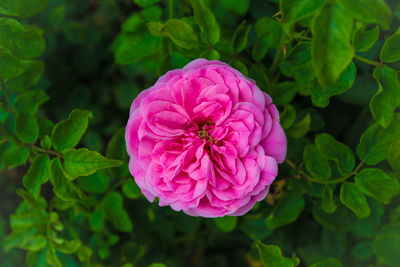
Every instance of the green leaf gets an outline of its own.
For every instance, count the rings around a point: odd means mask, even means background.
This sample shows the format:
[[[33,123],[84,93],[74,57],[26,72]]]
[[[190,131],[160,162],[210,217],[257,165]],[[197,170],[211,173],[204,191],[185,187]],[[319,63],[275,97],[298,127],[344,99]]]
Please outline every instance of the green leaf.
[[[40,105],[49,100],[49,96],[42,90],[30,90],[28,91],[23,93],[17,96],[16,101],[15,99],[14,107],[17,112],[28,112],[33,115],[36,114],[37,111]]]
[[[54,247],[50,246],[47,250],[46,259],[47,263],[55,267],[63,267],[63,266],[58,258],[55,250]]]
[[[223,217],[215,218],[214,221],[219,229],[220,229],[224,232],[231,232],[234,230],[235,230],[237,223],[237,217],[233,216],[225,216]]]
[[[22,26],[19,22],[13,19],[7,18],[0,18],[0,46],[11,51],[15,57],[22,59],[29,59],[37,57],[41,55],[45,51],[46,45],[43,37],[42,36],[42,31],[36,28],[30,27],[26,27]]]
[[[82,245],[79,249],[77,253],[78,257],[78,258],[81,262],[85,262],[89,261],[93,253],[90,247]]]
[[[200,36],[202,41],[206,43],[211,45],[215,45],[219,41],[220,37],[220,29],[218,24],[213,13],[207,8],[202,0],[191,0],[192,8],[193,8],[194,18],[201,30]]]
[[[309,113],[307,113],[301,120],[291,126],[286,132],[288,135],[294,138],[299,138],[305,135],[309,130],[310,129],[311,117]]]
[[[390,145],[395,141],[399,140],[400,136],[400,114],[395,113],[392,122],[388,128],[384,129],[377,123],[372,124],[362,135],[359,143],[356,149],[357,154],[360,160],[364,160],[365,164],[370,165],[374,165],[385,159],[387,156]]]
[[[141,7],[147,7],[155,4],[159,2],[161,0],[133,0],[135,4],[139,5]]]
[[[42,61],[34,60],[31,60],[27,61],[23,61],[24,66],[24,70],[22,74],[17,77],[10,79],[7,80],[7,89],[11,92],[18,92],[29,88],[38,83],[38,82],[44,71],[44,64]]]
[[[175,44],[183,48],[188,49],[192,49],[198,46],[197,37],[192,27],[184,21],[176,19],[170,19],[163,24],[159,22],[149,22],[146,24],[150,32],[154,36],[161,36],[170,38]]]
[[[27,160],[29,156],[30,152],[28,148],[26,147],[17,146],[13,145],[8,150],[4,152],[3,157],[5,165],[8,166],[8,170],[21,165],[25,163]]]
[[[340,75],[334,84],[329,85],[327,88],[323,88],[315,79],[311,84],[309,91],[311,94],[313,104],[318,107],[325,107],[329,105],[329,97],[340,94],[346,91],[352,87],[356,78],[356,68],[354,63],[351,63]]]
[[[284,109],[282,113],[280,115],[280,123],[283,129],[285,130],[291,127],[293,124],[295,120],[296,116],[296,110],[290,104],[286,104],[285,106],[284,104]]]
[[[29,17],[37,13],[43,9],[47,6],[48,0],[33,0],[35,1],[29,0],[2,0],[0,3],[0,14],[11,16]]]
[[[121,166],[122,162],[118,160],[108,159],[103,156],[99,153],[94,151],[90,151],[85,148],[79,149],[68,149],[64,150],[63,154],[64,158],[63,166],[66,174],[69,179],[73,180],[80,176],[87,176],[92,174],[96,171],[102,169]]]
[[[355,177],[355,181],[358,187],[358,189],[367,195],[372,197],[380,201],[385,204],[390,203],[391,198],[400,193],[400,186],[398,181],[385,173],[383,170],[375,168],[367,168],[359,172]]]
[[[53,129],[51,137],[54,149],[61,152],[66,149],[75,147],[79,142],[82,136],[85,132],[87,128],[89,119],[93,118],[92,112],[88,111],[76,109],[72,111],[67,119],[57,123]]]
[[[336,203],[334,202],[333,195],[333,191],[331,187],[327,186],[326,186],[322,192],[322,198],[321,207],[324,212],[328,213],[332,213],[336,211],[337,207]]]
[[[49,136],[47,135],[43,135],[45,136],[41,139],[40,144],[42,148],[47,149],[47,150],[51,148],[51,140]]]
[[[303,159],[304,164],[307,170],[311,175],[312,177],[320,180],[324,180],[328,179],[331,175],[331,170],[330,165],[328,160],[324,158],[315,145],[308,144],[305,148],[304,150]]]
[[[275,229],[284,225],[292,223],[296,220],[301,213],[304,208],[305,203],[303,198],[297,194],[291,194],[284,198],[279,201],[265,221],[266,224],[269,229]]]
[[[81,241],[79,240],[70,240],[60,239],[63,240],[59,243],[54,242],[54,244],[53,245],[55,249],[65,254],[73,254],[77,252],[77,251],[81,246]]]
[[[46,212],[42,210],[35,210],[31,212],[20,213],[16,214],[12,214],[10,217],[10,225],[12,230],[15,231],[22,231],[22,230],[26,231],[31,228],[35,228],[36,227],[44,224],[47,222],[48,216]]]
[[[395,110],[400,104],[400,83],[397,72],[393,69],[386,66],[376,67],[373,72],[373,76],[379,85],[379,89],[370,102],[370,106],[371,112],[375,120],[381,124],[384,128],[388,127],[391,122],[393,118],[393,114]]]
[[[288,29],[294,23],[313,14],[320,9],[326,4],[326,0],[298,0],[294,1],[290,0],[280,0],[280,9],[282,13],[282,24],[284,24],[286,29]]]
[[[329,85],[334,84],[341,74],[348,66],[351,63],[353,55],[353,49],[350,44],[353,20],[338,6],[336,5],[326,5],[314,19],[312,23],[312,32],[313,36],[312,41],[312,62],[319,81],[323,88],[327,88]]]
[[[257,39],[255,44],[252,50],[252,56],[255,61],[259,61],[264,58],[267,53],[269,48],[273,47],[274,48],[278,48],[281,37],[281,25],[277,21],[269,17],[265,17],[258,20],[255,25],[255,29],[257,33]]]
[[[140,189],[134,181],[133,179],[129,179],[124,183],[122,187],[122,191],[126,197],[132,199],[136,199],[142,196],[141,190]]]
[[[23,249],[31,251],[38,251],[44,247],[46,246],[47,242],[46,238],[42,235],[35,235],[35,234],[37,230],[35,228],[31,228],[23,231],[14,231],[9,234],[4,240],[4,247],[5,251],[9,251],[11,249],[16,247],[17,248]]]
[[[388,235],[378,235],[375,240],[373,244],[373,246],[375,253],[379,260],[390,267],[394,267],[397,266],[400,261],[400,236]]]
[[[109,142],[107,146],[106,155],[107,158],[116,159],[122,160],[124,162],[122,166],[119,168],[113,168],[108,170],[114,177],[118,177],[120,178],[125,177],[129,174],[129,170],[127,164],[125,163],[128,159],[128,155],[126,150],[125,139],[125,128],[121,126],[114,134]]]
[[[109,185],[109,178],[106,172],[104,171],[98,171],[88,176],[79,177],[77,180],[79,186],[83,191],[94,194],[99,194],[104,193],[107,189]]]
[[[296,94],[297,88],[296,89],[296,84],[293,82],[281,82],[283,83],[279,83],[276,87],[272,87],[270,94],[273,100],[274,104],[278,106],[290,103],[292,101]]]
[[[265,267],[293,267],[295,266],[292,259],[282,256],[282,254],[281,250],[278,246],[272,245],[265,245],[259,241],[257,241],[256,244],[260,257]]]
[[[318,205],[314,205],[312,209],[312,214],[315,220],[320,224],[325,227],[334,231],[344,232],[350,230],[356,221],[356,216],[351,213],[348,209],[343,206],[339,205],[335,211],[331,213],[326,212]]]
[[[350,1],[346,0],[337,0],[337,4],[351,16],[357,20],[363,22],[372,24],[374,23],[381,24],[384,29],[388,30],[392,19],[392,15],[390,7],[386,4],[384,0],[354,0]]]
[[[38,123],[36,119],[31,113],[27,112],[18,112],[16,116],[15,125],[15,133],[18,138],[22,141],[28,143],[35,143],[39,135],[39,128]]]
[[[245,26],[246,21],[243,21],[235,31],[232,38],[232,44],[233,52],[236,54],[240,53],[242,51],[246,48],[248,36],[248,34],[251,28],[251,25]]]
[[[53,158],[50,163],[50,180],[53,186],[53,191],[61,200],[66,201],[72,201],[80,199],[83,195],[77,186],[67,179],[62,168],[61,163],[59,158]]]
[[[334,258],[329,258],[318,262],[311,265],[309,266],[312,267],[342,267],[342,263],[336,259]]]
[[[375,26],[375,27],[369,30],[366,30],[366,26],[362,27],[355,32],[357,33],[354,34],[352,43],[356,51],[367,51],[372,48],[375,43],[378,39],[379,38],[380,30],[378,25]]]
[[[354,212],[360,219],[368,217],[370,215],[371,211],[366,198],[364,194],[359,191],[356,184],[347,182],[346,182],[344,183],[343,183],[340,189],[340,199],[343,204]]]
[[[366,260],[372,257],[374,253],[373,250],[373,246],[372,242],[363,241],[355,245],[352,249],[352,255],[356,258],[360,260]]]
[[[26,262],[28,267],[46,267],[48,266],[46,262],[46,254],[47,250],[45,249],[43,249],[37,252],[29,251],[27,254],[26,258]]]
[[[161,38],[152,36],[150,33],[146,32],[140,35],[128,33],[123,33],[118,36],[115,45],[115,60],[118,64],[127,65],[139,62],[140,60],[153,54],[160,50],[161,46]]]
[[[152,20],[160,20],[162,14],[162,10],[160,7],[156,6],[152,6],[147,8],[142,9],[139,13],[136,12],[126,19],[121,26],[121,30],[125,32],[133,32],[140,29],[141,26],[145,23]]]
[[[0,47],[0,78],[4,79],[8,79],[16,77],[23,73],[24,69],[24,66],[22,62],[18,59],[14,57],[10,51]]]
[[[222,0],[222,6],[226,9],[238,15],[242,15],[246,14],[249,8],[249,1],[247,0]]]
[[[105,220],[103,212],[100,209],[95,211],[90,215],[89,219],[89,223],[90,227],[94,232],[98,232],[103,229],[105,221],[104,223],[104,219]]]
[[[400,141],[395,143],[394,143],[390,146],[387,159],[393,170],[395,170],[399,171],[400,169]]]
[[[49,164],[50,160],[48,156],[41,154],[39,154],[33,159],[29,168],[28,171],[23,178],[23,184],[26,189],[30,192],[32,193],[36,200],[38,198],[40,194],[40,186],[48,180],[48,172]]]
[[[338,167],[340,172],[343,174],[349,173],[353,169],[355,165],[355,161],[354,156],[352,152],[349,147],[344,144],[337,141],[329,134],[324,133],[322,134],[318,134],[315,139],[315,143],[317,148],[324,157],[331,160],[335,161]]]
[[[132,224],[128,214],[123,208],[123,197],[119,193],[115,192],[111,192],[105,196],[102,202],[102,208],[104,212],[106,218],[112,222],[117,230],[124,232],[128,232],[132,231]]]

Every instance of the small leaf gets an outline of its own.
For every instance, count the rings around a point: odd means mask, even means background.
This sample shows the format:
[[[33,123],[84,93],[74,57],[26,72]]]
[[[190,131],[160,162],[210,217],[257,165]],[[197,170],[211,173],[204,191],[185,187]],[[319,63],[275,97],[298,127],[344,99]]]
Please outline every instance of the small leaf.
[[[372,48],[376,41],[378,40],[380,32],[379,27],[377,24],[375,27],[370,30],[366,30],[365,26],[357,30],[353,37],[353,45],[356,51],[367,51]]]
[[[135,1],[133,2],[141,7],[147,7],[155,4],[159,2],[161,0],[134,0]]]
[[[81,246],[81,241],[79,240],[69,240],[61,239],[63,240],[59,243],[54,243],[53,245],[55,249],[65,254],[73,254],[77,252],[77,251]]]
[[[400,259],[400,236],[390,235],[378,235],[375,240],[373,244],[374,251],[378,259],[385,264],[390,267],[394,267],[399,265]]]
[[[8,79],[16,77],[22,74],[24,70],[24,66],[22,62],[18,59],[14,57],[10,51],[0,47],[0,78],[4,79]]]
[[[104,223],[104,219],[105,220],[103,212],[100,209],[95,211],[90,215],[89,219],[89,223],[90,227],[94,232],[98,232],[103,229],[105,221]]]
[[[29,168],[28,171],[23,178],[23,184],[26,189],[30,192],[32,193],[36,200],[38,198],[40,194],[40,186],[48,180],[48,172],[49,164],[50,160],[48,156],[41,154],[39,154],[33,159]]]
[[[393,170],[395,170],[399,171],[400,169],[400,141],[395,143],[394,143],[390,146],[387,159]]]
[[[20,213],[16,214],[12,214],[10,217],[10,225],[12,230],[15,231],[22,231],[22,230],[26,231],[31,228],[36,228],[34,227],[40,226],[46,223],[48,218],[48,214],[45,211],[41,210],[35,210],[31,212]]]
[[[358,189],[367,195],[372,197],[380,201],[385,204],[390,203],[391,198],[400,193],[400,186],[398,181],[385,173],[383,170],[375,168],[367,168],[359,172],[355,177],[355,181],[358,187]]]
[[[337,207],[337,206],[333,199],[333,191],[330,186],[326,186],[322,192],[322,198],[321,207],[324,212],[328,213],[332,213],[336,211]]]
[[[56,150],[61,152],[66,149],[75,147],[79,142],[82,136],[87,128],[89,119],[93,118],[92,112],[81,110],[76,109],[72,111],[67,119],[57,123],[53,129],[51,137],[52,142],[55,149]]]
[[[246,27],[245,25],[245,21],[243,21],[235,31],[233,36],[232,39],[232,45],[233,51],[236,55],[245,49],[247,44],[248,34],[251,28],[251,25],[250,25]]]
[[[369,206],[366,198],[363,193],[360,192],[357,187],[356,184],[346,182],[342,184],[340,191],[340,199],[343,204],[354,212],[360,219],[368,217],[371,212],[371,210]]]
[[[257,39],[255,44],[252,50],[252,56],[255,61],[259,61],[264,58],[267,53],[269,48],[278,48],[281,37],[281,25],[277,21],[269,17],[265,17],[258,20],[255,25],[255,29],[257,33]]]
[[[79,186],[83,191],[94,194],[99,194],[104,193],[107,189],[109,185],[109,178],[106,172],[104,171],[98,171],[92,174],[93,175],[79,177],[77,180]]]
[[[47,135],[46,135],[41,139],[40,143],[41,147],[48,150],[49,149],[51,148],[51,140],[49,136]]]
[[[79,149],[68,149],[64,150],[63,154],[64,158],[63,166],[66,174],[69,179],[73,180],[80,176],[87,176],[92,174],[96,171],[102,169],[121,166],[122,162],[118,160],[107,159],[99,153],[94,151],[90,151],[85,148]]]
[[[90,259],[93,253],[90,247],[82,245],[79,249],[77,253],[78,257],[78,259],[82,262],[88,262]]]
[[[360,260],[366,260],[371,258],[374,254],[373,250],[373,246],[372,242],[363,241],[355,245],[352,249],[352,255],[356,258]]]
[[[381,67],[376,67],[373,72],[373,76],[379,85],[379,89],[370,102],[370,106],[371,112],[375,120],[381,124],[385,128],[387,128],[391,122],[393,118],[393,114],[395,110],[400,104],[400,80],[399,82],[397,71],[387,66]]]
[[[317,179],[324,180],[328,179],[331,175],[331,170],[330,165],[328,160],[324,158],[315,145],[310,144],[306,146],[304,150],[303,161],[307,170],[311,175],[312,177]]]
[[[61,200],[66,201],[72,201],[77,200],[81,198],[83,194],[82,193],[77,186],[67,179],[62,168],[61,163],[59,158],[53,158],[50,163],[50,180],[53,186],[53,191]]]
[[[39,128],[38,123],[36,119],[31,113],[27,112],[20,112],[16,114],[15,127],[15,133],[18,138],[22,141],[28,143],[35,143],[39,135]]]
[[[286,104],[285,106],[284,104],[284,109],[282,113],[280,115],[280,123],[283,129],[285,130],[291,127],[293,124],[295,120],[296,116],[296,110],[290,104]]]
[[[40,105],[45,102],[49,100],[49,98],[43,90],[30,90],[28,91],[23,93],[17,96],[16,101],[15,99],[14,107],[17,112],[28,112],[33,115],[36,114],[37,111]]]
[[[260,257],[264,265],[264,266],[273,267],[293,267],[295,266],[292,259],[282,256],[282,254],[281,250],[278,246],[272,245],[265,245],[259,241],[257,241],[256,244]]]
[[[22,59],[29,59],[34,58],[40,56],[44,52],[46,47],[44,39],[42,35],[42,31],[36,28],[30,27],[26,27],[22,26],[19,22],[13,19],[12,18],[0,18],[0,46],[11,51],[15,57]]]
[[[234,13],[239,15],[243,15],[246,14],[249,8],[249,1],[247,0],[222,0],[222,6],[226,9],[233,12]]]
[[[11,92],[18,92],[23,90],[28,89],[38,83],[44,71],[44,65],[43,61],[35,60],[31,60],[27,61],[23,61],[24,66],[24,70],[22,74],[15,78],[9,79],[7,81],[7,89]],[[47,97],[43,90],[40,90],[43,95]],[[47,100],[41,100],[46,102]],[[44,96],[40,98],[45,98]]]
[[[276,87],[272,87],[270,94],[273,100],[274,104],[278,106],[290,103],[292,101],[296,94],[297,88],[296,89],[296,84],[293,82],[281,82],[283,83],[279,83]]]
[[[211,45],[215,45],[219,41],[220,37],[220,29],[218,24],[213,13],[207,8],[202,0],[191,0],[192,8],[193,8],[194,18],[201,30],[201,34],[200,36],[202,41],[206,43]]]
[[[295,138],[299,138],[305,135],[309,130],[310,129],[311,117],[309,113],[307,113],[301,120],[294,124],[287,130],[287,134],[292,137]]]
[[[337,141],[331,136],[328,134],[324,133],[322,134],[318,134],[315,139],[315,143],[317,148],[322,155],[326,158],[332,160],[336,162],[340,172],[343,174],[349,173],[353,169],[355,165],[355,161],[354,156],[352,152],[349,147],[344,144]]]
[[[115,192],[111,192],[105,196],[102,202],[102,208],[107,219],[113,223],[117,230],[124,232],[130,232],[132,229],[132,224],[129,216],[123,208],[123,197],[119,193]]]
[[[142,194],[140,188],[136,185],[138,184],[134,183],[133,179],[129,179],[124,183],[122,187],[122,191],[126,197],[132,199],[136,199],[142,196]]]
[[[289,224],[295,221],[301,213],[304,208],[305,203],[303,197],[296,194],[290,194],[285,198],[280,200],[271,213],[265,221],[268,228],[271,229],[275,229],[284,225]]]
[[[13,145],[8,150],[4,152],[3,157],[4,162],[7,167],[8,165],[8,169],[12,169],[13,168],[21,165],[25,163],[27,160],[29,156],[30,152],[28,148],[26,147],[17,146]]]
[[[392,19],[392,15],[390,7],[386,4],[384,0],[354,0],[350,1],[346,0],[337,0],[337,4],[351,16],[357,20],[363,22],[371,24],[376,23],[381,24],[384,29],[388,30]]]
[[[47,263],[53,266],[54,267],[63,267],[63,266],[58,258],[55,250],[54,247],[50,246],[47,250],[46,259]]]
[[[351,63],[353,55],[353,49],[350,44],[353,20],[343,11],[343,9],[336,5],[326,5],[314,19],[312,23],[312,32],[313,36],[312,41],[312,62],[319,81],[323,88],[327,88],[329,85],[334,84],[341,74],[348,66]]]
[[[42,235],[35,235],[36,231],[38,231],[34,228],[33,228],[22,231],[14,231],[9,234],[4,240],[4,247],[5,251],[9,251],[11,249],[16,247],[18,248],[27,250],[32,251],[38,251],[44,247],[46,246],[47,242],[46,238]]]
[[[342,263],[336,259],[334,258],[329,258],[318,262],[311,265],[309,266],[312,267],[342,267]]]
[[[236,228],[237,222],[237,217],[233,216],[223,216],[225,217],[215,218],[214,221],[219,229],[220,229],[224,232],[231,232]]]
[[[0,14],[6,15],[9,16],[13,16],[28,17],[33,15],[45,8],[47,6],[48,0],[34,0],[36,1],[28,0],[2,0],[0,3]]]

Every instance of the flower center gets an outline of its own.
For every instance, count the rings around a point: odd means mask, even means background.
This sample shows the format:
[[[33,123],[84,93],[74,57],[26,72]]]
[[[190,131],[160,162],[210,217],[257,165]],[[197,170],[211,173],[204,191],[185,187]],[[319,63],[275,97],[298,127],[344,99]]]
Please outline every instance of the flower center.
[[[213,128],[212,122],[208,121],[202,125],[199,125],[200,130],[197,132],[197,136],[202,139],[204,139],[208,142],[216,144],[219,141],[210,136],[208,130]]]

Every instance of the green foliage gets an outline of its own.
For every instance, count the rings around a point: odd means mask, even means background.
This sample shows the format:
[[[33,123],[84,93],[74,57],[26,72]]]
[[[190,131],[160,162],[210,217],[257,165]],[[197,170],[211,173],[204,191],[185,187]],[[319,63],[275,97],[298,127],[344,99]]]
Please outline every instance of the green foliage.
[[[398,266],[400,252],[400,83],[398,78],[400,54],[400,4],[393,0],[251,0],[106,0],[102,1],[56,0],[1,0],[0,5],[0,191],[2,210],[0,217],[1,265],[38,267],[55,266],[152,266],[313,266]],[[132,100],[169,70],[181,68],[196,58],[217,59],[227,63],[255,81],[258,87],[270,95],[279,112],[280,122],[287,136],[288,150],[285,162],[279,165],[278,176],[270,186],[268,195],[243,216],[210,219],[191,216],[147,201],[129,171],[129,159],[125,144],[125,129]]]

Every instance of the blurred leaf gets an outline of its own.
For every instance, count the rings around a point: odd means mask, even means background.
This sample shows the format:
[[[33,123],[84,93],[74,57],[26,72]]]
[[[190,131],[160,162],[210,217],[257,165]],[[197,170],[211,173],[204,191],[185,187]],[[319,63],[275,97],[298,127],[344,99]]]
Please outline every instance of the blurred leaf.
[[[400,260],[400,236],[388,235],[378,235],[375,240],[373,244],[374,251],[379,260],[386,264],[390,267],[394,267],[399,265],[398,264]]]
[[[48,264],[49,264],[55,267],[63,267],[63,266],[60,261],[58,257],[57,256],[56,252],[54,248],[50,246],[47,250],[46,260]]]
[[[197,42],[197,37],[194,31],[190,25],[181,20],[175,19],[170,19],[163,24],[162,23],[153,21],[146,24],[150,33],[154,36],[161,36],[170,38],[175,44],[181,47],[186,49],[190,49],[194,48],[198,45]]]
[[[378,25],[375,26],[375,27],[367,31],[365,26],[358,29],[355,34],[354,34],[352,43],[356,51],[366,51],[372,48],[375,43],[378,39],[379,38],[380,30]]]
[[[98,232],[103,229],[104,225],[104,220],[105,220],[103,212],[99,209],[92,213],[89,218],[89,223],[90,227],[94,232]]]
[[[292,223],[296,220],[303,210],[305,205],[304,200],[300,195],[296,194],[291,194],[284,198],[279,201],[265,221],[268,228],[275,229],[284,225]]]
[[[334,258],[329,258],[318,262],[311,265],[309,266],[312,267],[342,267],[342,263],[336,259]]]
[[[135,4],[139,5],[141,7],[147,7],[155,4],[161,0],[133,0]]]
[[[39,135],[39,128],[38,123],[36,119],[31,113],[27,112],[18,112],[16,116],[15,127],[15,133],[18,138],[22,141],[28,143],[35,143]]]
[[[327,159],[332,160],[336,162],[340,172],[344,175],[344,174],[348,173],[353,169],[355,165],[355,161],[354,156],[352,152],[349,147],[344,144],[337,141],[329,134],[324,133],[322,134],[318,134],[315,139],[315,143],[317,148],[322,155]]]
[[[344,182],[346,183],[343,183],[340,189],[340,199],[343,204],[350,209],[360,218],[364,218],[369,216],[371,212],[371,210],[366,199],[365,195],[359,191],[356,184],[352,183]]]
[[[87,246],[83,246],[83,244],[79,249],[77,253],[78,257],[81,262],[85,262],[89,261],[92,255],[93,254],[91,249]]]
[[[328,160],[324,158],[315,145],[308,144],[305,148],[303,157],[303,161],[306,168],[313,178],[324,180],[328,179],[331,175],[331,169]]]
[[[202,41],[210,45],[215,45],[219,41],[220,37],[220,29],[218,24],[213,13],[207,8],[202,0],[191,0],[194,16],[196,22],[200,28],[201,32],[200,36]]]
[[[47,135],[46,135],[41,139],[40,143],[41,147],[48,150],[49,149],[51,148],[51,140],[49,136]]]
[[[92,113],[89,111],[74,109],[69,115],[68,119],[62,121],[56,124],[52,131],[51,137],[53,145],[56,150],[61,152],[66,149],[75,147],[79,142],[82,136],[87,128],[89,119],[92,119],[93,117]]]
[[[240,53],[242,51],[246,48],[248,36],[248,34],[251,28],[251,25],[245,26],[246,21],[243,21],[235,31],[232,38],[232,44],[233,52],[236,54]],[[246,2],[247,2],[247,0],[243,0]]]
[[[259,61],[264,58],[267,53],[269,48],[273,47],[274,48],[278,48],[281,37],[281,25],[277,21],[269,17],[265,17],[258,20],[255,25],[255,29],[257,33],[257,39],[255,44],[252,50],[252,56],[255,61]]]
[[[309,89],[312,99],[313,104],[318,107],[324,107],[328,106],[330,97],[336,95],[340,94],[351,88],[355,80],[356,76],[356,68],[354,63],[351,63],[340,75],[334,84],[329,85],[327,88],[323,88],[316,80],[312,83]]]
[[[390,146],[387,159],[393,170],[395,170],[399,171],[400,169],[400,141],[395,143],[394,143]]]
[[[29,168],[27,172],[23,178],[23,184],[26,189],[30,192],[32,193],[36,200],[38,198],[40,194],[40,186],[48,180],[48,172],[49,164],[50,160],[48,156],[41,154],[39,154],[33,159]]]
[[[140,189],[134,181],[133,179],[129,179],[123,184],[122,189],[122,191],[126,197],[132,199],[136,199],[142,196],[141,190]]]
[[[11,16],[14,16],[27,17],[31,16],[45,8],[47,6],[48,0],[2,0],[0,4],[0,14]]]
[[[319,81],[323,88],[325,88],[335,83],[341,74],[348,66],[352,60],[353,54],[353,49],[350,44],[352,24],[353,24],[352,20],[338,5],[326,5],[314,19],[312,25],[312,32],[313,36],[312,43],[312,62]]]
[[[355,181],[360,191],[371,197],[375,198],[385,204],[390,203],[391,198],[396,195],[400,193],[400,186],[398,181],[385,173],[383,170],[375,168],[368,168],[360,171],[355,177]]]
[[[27,253],[26,262],[28,267],[47,267],[46,258],[46,253],[47,249],[45,248],[41,250],[36,252],[30,251]]]
[[[132,224],[128,214],[123,208],[123,197],[119,193],[115,192],[111,192],[105,196],[102,202],[102,208],[107,219],[113,223],[117,230],[124,232],[130,232],[132,229]]]
[[[326,186],[323,191],[322,194],[322,198],[321,207],[324,212],[328,213],[332,213],[336,211],[337,207],[336,203],[334,202],[333,195],[333,191],[331,187],[327,186]]]
[[[26,147],[17,146],[13,145],[8,150],[4,152],[3,157],[4,162],[7,167],[8,165],[8,169],[12,169],[13,168],[21,165],[25,163],[27,160],[29,156],[30,152],[28,148]]]
[[[72,254],[77,252],[77,251],[81,246],[81,241],[79,240],[68,240],[62,239],[62,242],[58,243],[54,243],[53,245],[56,250],[61,252],[65,254]]]
[[[33,115],[36,113],[40,105],[45,102],[49,100],[49,98],[43,90],[30,90],[28,91],[18,95],[15,101],[14,106],[15,110],[18,112],[28,112]]]
[[[162,12],[161,8],[157,6],[153,6],[146,8],[142,9],[139,13],[135,12],[129,17],[124,21],[121,27],[122,31],[127,32],[133,32],[140,29],[140,26],[149,21],[154,20],[160,20]]]
[[[35,28],[22,27],[16,20],[8,18],[0,18],[0,46],[11,51],[15,57],[23,59],[29,59],[40,56],[44,51],[46,47],[45,42],[42,36],[42,32]]]
[[[281,250],[278,246],[272,245],[265,245],[259,241],[256,244],[260,257],[265,267],[291,267],[295,266],[292,259],[282,256],[282,254]]]
[[[3,79],[8,79],[16,77],[23,73],[24,69],[24,65],[21,61],[14,57],[10,51],[0,47],[0,78]]]
[[[352,250],[352,255],[356,258],[360,260],[366,260],[372,257],[374,253],[373,251],[373,247],[372,242],[363,241],[355,245]]]
[[[161,38],[152,36],[150,33],[146,32],[141,35],[124,33],[120,34],[115,42],[115,61],[119,64],[126,65],[133,64],[138,62],[144,58],[149,56],[155,53],[160,50],[161,46]]]
[[[79,149],[68,149],[64,150],[63,154],[64,158],[63,166],[66,174],[69,179],[73,180],[80,176],[87,176],[92,174],[96,171],[102,169],[121,166],[122,162],[118,160],[108,159],[103,156],[99,153],[95,151],[90,151],[85,148],[81,148]]]
[[[338,206],[336,210],[332,213],[327,213],[318,205],[314,205],[312,209],[312,214],[314,218],[318,223],[327,228],[334,231],[344,232],[350,230],[356,220],[356,217],[350,213],[348,209],[342,206]]]
[[[61,163],[59,158],[53,158],[50,163],[50,180],[53,186],[53,191],[61,200],[66,201],[72,201],[77,200],[81,198],[83,194],[82,193],[77,186],[67,179],[62,168]]]
[[[239,15],[243,15],[246,14],[249,8],[249,1],[247,0],[222,0],[222,6],[228,10],[233,12],[234,13]]]
[[[30,60],[28,61],[23,61],[24,66],[24,70],[22,74],[15,78],[9,79],[7,81],[7,89],[11,92],[18,92],[29,88],[38,83],[44,71],[44,64],[42,61],[34,60]],[[45,95],[43,91],[41,91],[44,95]]]
[[[296,84],[292,82],[281,82],[283,83],[279,83],[276,87],[273,87],[270,93],[271,96],[273,100],[274,104],[278,106],[290,103],[292,101],[296,94]]]
[[[94,173],[92,175],[80,177],[76,180],[80,188],[84,191],[93,194],[100,194],[104,193],[107,189],[109,185],[109,178],[106,172],[101,170]]]
[[[10,217],[10,225],[12,230],[15,231],[28,231],[28,229],[34,228],[44,224],[48,221],[47,220],[48,216],[46,212],[42,210],[35,210],[31,212],[20,213],[16,214],[12,214]]]
[[[129,171],[126,162],[128,158],[128,156],[125,143],[125,128],[119,128],[114,134],[108,144],[106,152],[106,157],[109,158],[114,159],[118,159],[124,162],[122,166],[119,168],[113,168],[108,170],[114,177],[123,178],[121,177],[126,177],[129,173]]]
[[[354,0],[350,1],[344,0],[338,0],[337,4],[351,16],[357,20],[363,22],[372,24],[377,23],[381,24],[384,29],[388,30],[392,19],[392,15],[390,7],[386,4],[384,0]]]
[[[14,231],[10,234],[4,239],[4,249],[7,251],[15,247],[31,251],[37,251],[41,249],[46,246],[47,242],[46,238],[42,235],[35,235],[36,231],[37,230],[33,228],[22,231]]]
[[[290,104],[286,104],[285,106],[284,104],[284,109],[282,113],[280,115],[280,123],[283,129],[285,130],[291,127],[293,124],[295,120],[296,116],[296,110]]]
[[[303,136],[309,131],[310,127],[311,117],[309,113],[308,113],[299,121],[291,126],[286,132],[289,136],[296,138],[299,138]]]
[[[234,230],[235,230],[237,223],[237,217],[233,216],[225,216],[223,217],[215,218],[214,221],[219,229],[220,229],[224,232],[231,232]]]
[[[376,67],[373,72],[373,76],[379,85],[379,89],[370,102],[370,106],[371,112],[375,120],[381,124],[385,128],[387,128],[391,122],[393,118],[393,114],[395,110],[400,104],[400,83],[397,72],[393,69],[384,65],[383,67]]]

